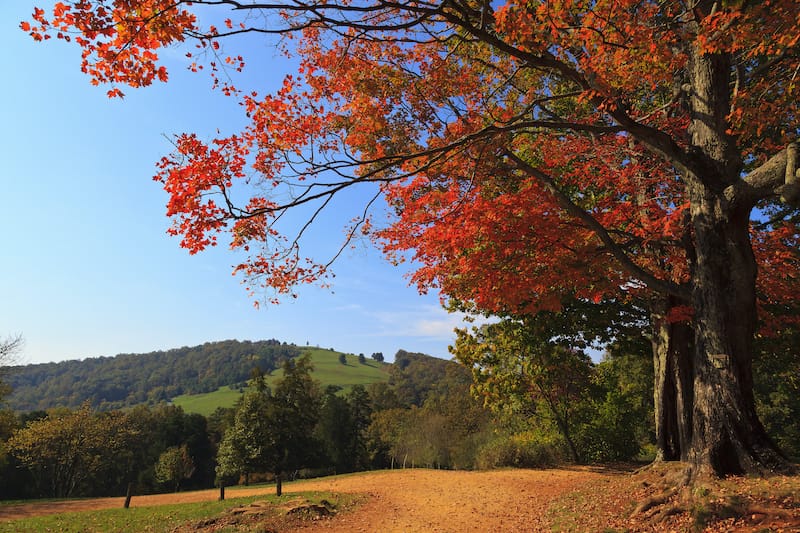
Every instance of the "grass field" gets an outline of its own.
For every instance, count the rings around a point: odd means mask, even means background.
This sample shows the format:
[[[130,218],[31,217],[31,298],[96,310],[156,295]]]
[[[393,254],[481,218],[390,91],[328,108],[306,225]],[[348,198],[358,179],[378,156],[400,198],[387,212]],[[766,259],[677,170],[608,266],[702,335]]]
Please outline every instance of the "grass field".
[[[342,365],[339,360],[340,352],[317,348],[306,348],[302,350],[310,354],[314,368],[313,377],[319,381],[323,388],[328,385],[336,385],[342,387],[345,391],[357,384],[365,385],[388,380],[388,364],[378,362],[368,358],[365,364],[359,363],[358,356],[346,354],[347,365]],[[241,394],[240,390],[224,386],[211,393],[178,396],[172,399],[174,404],[183,408],[186,413],[198,413],[208,417],[217,407],[232,407]],[[268,377],[267,382],[272,383],[281,376],[282,372],[278,370]]]
[[[273,495],[235,497],[235,489],[229,491],[227,500],[139,507],[107,509],[53,514],[0,522],[0,533],[43,532],[76,532],[97,533],[120,532],[189,532],[198,528],[197,523],[214,519],[220,522],[220,531],[263,531],[264,524],[274,520],[277,524],[286,519],[286,509],[302,504],[317,504],[323,501],[331,502],[334,507],[349,506],[355,498],[347,495],[337,495],[326,492],[291,494],[279,498]],[[236,508],[248,507],[259,512],[251,517],[262,524],[256,529],[249,528],[245,520],[238,519],[239,513],[230,512]]]

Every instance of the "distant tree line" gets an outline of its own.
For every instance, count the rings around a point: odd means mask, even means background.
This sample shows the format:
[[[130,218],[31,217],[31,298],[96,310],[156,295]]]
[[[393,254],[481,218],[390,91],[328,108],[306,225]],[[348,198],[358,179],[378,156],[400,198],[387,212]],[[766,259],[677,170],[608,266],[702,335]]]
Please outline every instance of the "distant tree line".
[[[278,492],[285,479],[381,468],[421,467],[459,469],[507,467],[538,467],[568,463],[592,463],[649,458],[654,454],[653,368],[645,335],[634,329],[616,331],[600,362],[592,362],[580,347],[568,350],[564,338],[551,335],[559,320],[572,320],[565,315],[539,321],[507,319],[472,331],[461,331],[452,350],[459,363],[399,350],[387,381],[343,389],[332,385],[324,389],[314,380],[308,356],[282,359],[283,376],[268,386],[263,372],[256,371],[248,389],[233,408],[218,408],[210,417],[185,413],[179,406],[142,404],[125,410],[99,410],[88,401],[75,408],[64,407],[21,413],[0,409],[0,500],[39,497],[123,495],[130,484],[135,494],[193,489],[266,480],[275,481]],[[769,377],[756,383],[757,402],[770,433],[791,457],[800,457],[800,393],[796,379],[800,365],[796,356],[800,333],[792,328],[761,345],[760,374]]]
[[[87,402],[77,409],[59,408],[44,412],[35,412],[16,417],[8,410],[0,411],[0,475],[4,481],[0,486],[0,499],[52,497],[124,495],[130,482],[139,494],[173,489],[178,485],[183,488],[203,488],[213,485],[217,435],[202,415],[184,413],[181,408],[162,404],[155,407],[142,405],[127,411],[96,411]],[[189,463],[180,480],[164,477],[165,465],[176,448],[182,452]]]
[[[211,392],[223,386],[246,383],[254,367],[267,374],[279,367],[284,360],[300,355],[299,347],[272,340],[254,342],[229,340],[220,342],[210,342],[202,345],[141,354],[122,354],[112,357],[91,358],[79,361],[70,361],[11,367],[6,380],[13,391],[7,399],[7,407],[17,411],[29,411],[59,406],[76,408],[87,402],[96,409],[106,410],[167,401],[178,395]]]

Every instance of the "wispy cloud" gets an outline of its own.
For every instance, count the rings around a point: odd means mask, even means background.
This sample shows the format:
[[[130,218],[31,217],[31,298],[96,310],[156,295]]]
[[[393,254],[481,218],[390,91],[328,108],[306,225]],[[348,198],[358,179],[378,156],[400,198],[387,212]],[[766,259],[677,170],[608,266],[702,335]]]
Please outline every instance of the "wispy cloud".
[[[430,305],[422,305],[398,311],[372,313],[372,315],[382,327],[373,334],[379,336],[395,336],[420,337],[434,339],[454,339],[454,328],[465,326],[464,315],[460,313],[449,313],[441,307]]]

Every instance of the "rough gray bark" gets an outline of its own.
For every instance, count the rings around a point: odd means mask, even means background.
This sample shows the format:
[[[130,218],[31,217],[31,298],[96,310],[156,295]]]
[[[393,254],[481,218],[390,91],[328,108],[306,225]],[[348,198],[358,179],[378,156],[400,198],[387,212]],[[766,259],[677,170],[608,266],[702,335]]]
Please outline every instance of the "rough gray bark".
[[[689,302],[695,315],[691,325],[670,323],[663,318],[682,295],[674,293],[664,296],[665,302],[652,307],[653,345],[658,459],[689,461],[695,472],[720,475],[788,470],[790,466],[769,439],[756,415],[752,377],[753,340],[757,327],[756,289],[757,266],[750,241],[751,211],[759,200],[774,196],[792,204],[798,183],[797,147],[792,144],[746,176],[742,176],[742,158],[735,141],[728,133],[727,116],[730,109],[730,89],[731,57],[723,54],[705,54],[697,49],[691,51],[685,74],[690,92],[688,104],[691,114],[689,147],[681,161],[674,162],[684,181],[690,206],[689,242],[687,246],[691,271]],[[671,161],[674,155],[661,151]]]
[[[757,326],[755,281],[757,268],[751,245],[749,231],[750,215],[753,205],[737,196],[735,190],[740,181],[741,162],[733,139],[728,135],[725,121],[729,107],[729,57],[722,55],[705,55],[695,51],[687,68],[692,89],[691,100],[692,117],[690,154],[693,158],[692,169],[685,177],[689,199],[694,254],[691,281],[694,314],[694,351],[691,367],[694,377],[691,439],[688,458],[698,471],[720,475],[767,471],[780,468],[785,464],[777,450],[769,440],[756,415],[752,386],[753,337]]]
[[[657,452],[656,461],[688,460],[691,437],[691,418],[693,398],[692,389],[693,384],[691,347],[692,329],[688,323],[668,321],[669,312],[674,303],[674,299],[670,299],[657,306],[653,305],[653,311],[651,315],[654,370],[654,389],[655,423]]]
[[[698,252],[693,277],[693,305],[696,313],[693,363],[694,379],[694,404],[690,461],[701,469],[709,469],[719,475],[767,471],[780,468],[783,459],[770,441],[756,415],[752,380],[753,337],[756,330],[756,306],[755,295],[756,265],[749,239],[749,213],[726,207],[720,196],[707,188],[697,187],[692,192],[692,220]]]

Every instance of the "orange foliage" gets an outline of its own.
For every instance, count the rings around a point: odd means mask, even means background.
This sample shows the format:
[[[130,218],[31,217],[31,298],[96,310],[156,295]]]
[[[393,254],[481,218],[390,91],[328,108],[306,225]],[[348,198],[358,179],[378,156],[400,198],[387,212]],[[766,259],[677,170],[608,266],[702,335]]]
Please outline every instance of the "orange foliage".
[[[500,312],[557,309],[565,293],[596,301],[613,296],[640,296],[655,288],[640,272],[678,288],[689,279],[686,240],[691,235],[682,169],[690,159],[690,117],[685,105],[686,89],[676,82],[693,49],[734,57],[728,134],[736,136],[743,172],[755,167],[797,137],[800,6],[795,0],[726,3],[688,9],[681,1],[604,0],[510,1],[499,3],[459,2],[437,6],[427,3],[320,2],[313,11],[296,4],[260,6],[261,13],[274,9],[274,17],[247,17],[250,6],[234,4],[241,19],[225,18],[221,28],[200,26],[193,7],[217,2],[162,0],[80,0],[56,3],[49,15],[39,8],[20,27],[38,41],[54,37],[75,42],[82,50],[82,68],[94,84],[111,83],[110,96],[123,96],[117,85],[140,87],[169,78],[157,52],[191,37],[215,59],[203,65],[187,52],[190,70],[209,68],[220,90],[240,100],[251,122],[241,133],[205,142],[188,133],[177,138],[175,153],[161,160],[157,177],[171,197],[166,212],[175,221],[171,231],[192,254],[214,244],[220,232],[229,232],[231,246],[254,252],[235,271],[286,294],[297,282],[323,280],[328,265],[300,257],[297,240],[278,235],[272,224],[284,209],[317,201],[323,206],[338,190],[362,183],[378,184],[396,216],[373,234],[387,253],[400,259],[410,249],[419,265],[411,280],[422,290],[438,285],[445,295],[474,303],[481,311]],[[249,30],[282,33],[289,37],[286,52],[298,55],[301,68],[273,95],[244,94],[216,77],[220,68],[244,69],[242,55],[215,60],[220,40]],[[797,274],[780,266],[797,262],[795,225],[756,234],[763,302],[797,292]],[[607,236],[565,206],[565,198],[597,223]],[[513,163],[512,153],[543,174],[537,176]],[[287,187],[296,192],[286,204],[275,200]],[[237,205],[234,191],[244,190],[250,199]],[[619,253],[631,259],[622,265]]]

